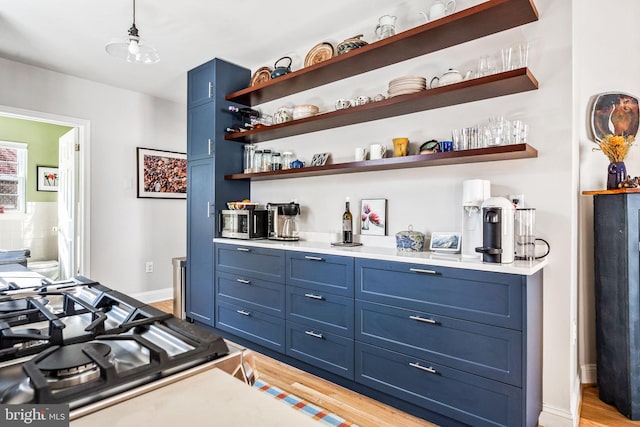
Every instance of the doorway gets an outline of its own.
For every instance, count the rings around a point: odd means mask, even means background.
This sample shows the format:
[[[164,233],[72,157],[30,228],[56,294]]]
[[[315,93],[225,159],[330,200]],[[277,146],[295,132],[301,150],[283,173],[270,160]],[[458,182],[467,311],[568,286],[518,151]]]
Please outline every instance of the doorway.
[[[68,180],[64,196],[58,198],[58,211],[60,211],[61,198],[64,205],[65,215],[58,215],[58,230],[63,230],[67,233],[71,230],[71,234],[65,235],[63,243],[67,249],[59,253],[62,279],[78,275],[90,276],[90,213],[88,203],[90,199],[90,179],[88,166],[90,162],[90,122],[87,120],[0,105],[0,115],[24,120],[54,124],[70,127],[74,138],[73,149],[74,161],[65,163],[65,176],[59,178]],[[59,151],[69,147],[68,140],[63,144],[62,137]],[[61,153],[61,156],[69,157],[69,152]],[[63,190],[63,184],[61,180],[59,187]]]

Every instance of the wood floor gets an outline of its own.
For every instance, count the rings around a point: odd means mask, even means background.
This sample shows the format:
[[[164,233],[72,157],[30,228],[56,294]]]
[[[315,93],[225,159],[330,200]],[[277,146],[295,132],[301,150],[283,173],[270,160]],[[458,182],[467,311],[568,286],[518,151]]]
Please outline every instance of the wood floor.
[[[259,354],[254,354],[256,369],[259,377],[268,383],[337,415],[352,423],[365,427],[371,426],[380,427],[384,426],[423,427],[434,425],[379,402],[267,357]],[[599,400],[597,385],[587,385],[583,387],[579,427],[617,427],[640,426],[640,421],[630,421],[625,417],[614,407]],[[172,312],[172,301],[164,301],[151,304],[164,311]]]

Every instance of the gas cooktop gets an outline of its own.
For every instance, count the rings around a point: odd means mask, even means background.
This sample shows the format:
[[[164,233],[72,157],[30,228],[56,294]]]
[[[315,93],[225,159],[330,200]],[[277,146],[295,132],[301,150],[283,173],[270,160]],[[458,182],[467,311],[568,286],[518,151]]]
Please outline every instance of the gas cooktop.
[[[227,354],[230,350],[222,338],[94,281],[80,276],[65,282],[52,282],[25,270],[7,271],[4,267],[0,272],[0,404],[68,404],[72,410],[211,361]]]

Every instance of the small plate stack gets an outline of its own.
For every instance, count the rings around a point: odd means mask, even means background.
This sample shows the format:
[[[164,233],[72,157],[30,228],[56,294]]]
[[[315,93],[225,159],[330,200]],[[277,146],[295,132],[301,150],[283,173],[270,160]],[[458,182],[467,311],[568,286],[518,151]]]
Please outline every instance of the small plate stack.
[[[390,81],[389,84],[388,93],[389,97],[393,97],[401,95],[416,93],[426,89],[426,78],[422,77],[410,76],[406,76],[404,77],[400,77]]]
[[[319,113],[319,109],[317,106],[309,104],[299,105],[294,107],[292,113],[293,119],[295,120],[313,116]]]

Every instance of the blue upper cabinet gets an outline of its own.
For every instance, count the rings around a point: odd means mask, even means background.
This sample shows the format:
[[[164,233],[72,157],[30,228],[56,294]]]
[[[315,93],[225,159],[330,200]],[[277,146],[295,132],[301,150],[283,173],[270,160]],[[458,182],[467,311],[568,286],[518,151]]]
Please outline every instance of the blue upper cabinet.
[[[216,235],[217,225],[217,213],[228,201],[249,198],[250,194],[249,181],[224,181],[224,175],[242,171],[243,144],[224,140],[225,131],[231,124],[234,118],[227,108],[230,103],[223,98],[228,93],[246,87],[250,78],[250,70],[218,59],[214,59],[188,72],[187,150],[188,168],[187,209],[187,246],[186,303],[187,315],[194,320],[211,326],[215,325],[214,306],[214,264],[213,239]]]

